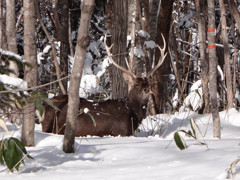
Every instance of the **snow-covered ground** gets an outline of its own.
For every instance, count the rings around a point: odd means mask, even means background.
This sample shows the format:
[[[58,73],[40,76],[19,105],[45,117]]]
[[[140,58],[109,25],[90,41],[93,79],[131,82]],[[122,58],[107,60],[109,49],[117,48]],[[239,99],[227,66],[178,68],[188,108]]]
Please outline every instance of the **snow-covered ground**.
[[[240,154],[240,113],[234,109],[220,113],[222,129],[222,140],[212,138],[212,121],[210,115],[200,115],[193,113],[177,113],[173,115],[160,115],[146,119],[141,127],[137,137],[98,137],[76,138],[75,147],[77,151],[73,154],[66,154],[62,152],[62,146],[63,136],[51,134],[41,133],[41,125],[36,125],[35,142],[35,147],[26,148],[35,161],[25,159],[25,166],[21,165],[20,172],[9,173],[8,169],[4,166],[0,166],[0,179],[6,180],[11,179],[38,180],[73,180],[88,179],[125,180],[129,179],[174,180],[188,180],[226,179],[228,175],[227,170],[233,161],[237,159]],[[188,149],[180,151],[172,140],[175,131],[179,129],[191,130],[189,123],[189,118],[193,118],[200,127],[202,135],[207,145],[199,145],[195,140],[184,136]],[[8,127],[11,132],[7,134],[0,128],[0,136],[8,137],[12,135],[19,138],[21,133],[19,129],[8,123]],[[233,168],[234,179],[240,179],[240,163]]]

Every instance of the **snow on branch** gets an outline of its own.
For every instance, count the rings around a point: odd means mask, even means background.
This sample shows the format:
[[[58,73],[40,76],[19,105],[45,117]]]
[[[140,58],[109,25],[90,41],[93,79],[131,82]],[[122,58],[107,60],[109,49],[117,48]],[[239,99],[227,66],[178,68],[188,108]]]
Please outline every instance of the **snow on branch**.
[[[0,48],[0,53],[2,61],[3,60],[13,60],[17,62],[23,63],[27,62],[23,59],[24,58],[19,55],[9,51],[6,51]]]

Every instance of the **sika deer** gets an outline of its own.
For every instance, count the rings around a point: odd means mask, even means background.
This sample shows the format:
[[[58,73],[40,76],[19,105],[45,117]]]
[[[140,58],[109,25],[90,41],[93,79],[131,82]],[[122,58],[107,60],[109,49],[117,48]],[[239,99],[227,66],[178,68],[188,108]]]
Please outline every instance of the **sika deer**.
[[[156,70],[162,63],[166,56],[164,52],[166,48],[166,44],[164,39],[164,48],[159,48],[161,52],[161,57],[158,64],[150,71],[146,77],[136,77],[131,71],[124,68],[115,63],[110,55],[110,48],[106,44],[106,37],[105,39],[105,44],[106,48],[109,58],[115,66],[123,71],[123,77],[125,81],[128,85],[129,95],[127,99],[123,100],[109,100],[102,102],[97,103],[88,101],[84,99],[80,98],[80,112],[77,121],[76,136],[84,136],[91,135],[102,136],[106,135],[119,136],[117,135],[126,136],[134,135],[133,134],[139,125],[146,116],[146,112],[150,90],[149,82],[149,78]],[[47,105],[45,107],[45,115],[43,120],[41,123],[43,128],[43,132],[51,132],[59,134],[64,134],[65,125],[68,106],[67,103],[67,95],[61,95],[53,98],[53,103],[62,111],[58,112],[55,112],[54,108]],[[84,109],[88,109],[88,113],[84,113]],[[92,118],[96,121],[96,127],[94,124]]]

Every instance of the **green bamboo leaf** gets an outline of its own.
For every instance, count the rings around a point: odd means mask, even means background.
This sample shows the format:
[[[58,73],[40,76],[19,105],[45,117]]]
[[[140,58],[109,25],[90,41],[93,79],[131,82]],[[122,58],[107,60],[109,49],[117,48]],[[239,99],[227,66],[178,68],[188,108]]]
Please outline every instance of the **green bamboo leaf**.
[[[200,95],[198,88],[197,90],[194,91],[199,95],[197,96],[201,97],[199,98],[202,99],[201,93]]]
[[[35,104],[37,110],[39,111],[41,117],[42,116],[43,116],[45,108],[44,110],[44,107],[40,101],[36,101]]]
[[[202,145],[207,145],[207,144],[200,141],[198,134],[201,132],[199,127],[193,119],[190,120],[190,121],[193,132],[194,130],[195,135],[194,139],[199,143]]]
[[[14,167],[18,172],[21,161],[23,164],[23,155],[22,151],[18,148],[17,147],[14,141],[13,141],[11,137],[10,139],[5,139],[4,142],[4,147],[3,154],[4,160],[9,170],[12,172],[13,172]]]
[[[8,139],[12,141],[15,143],[16,143],[17,147],[25,154],[27,154],[27,152],[24,146],[21,141],[20,141],[16,138],[12,137]]]
[[[50,106],[54,108],[56,110],[60,111],[56,105],[54,104],[52,100],[47,98],[48,97],[44,97],[42,98],[44,102],[45,102]]]
[[[89,115],[92,120],[92,121],[94,125],[95,128],[96,126],[96,122],[93,116],[88,112],[87,114]]]
[[[195,137],[193,136],[191,131],[188,131],[188,132],[184,130],[179,130],[179,132],[182,132],[186,134],[186,135],[195,139]]]
[[[3,154],[3,141],[0,141],[0,164],[4,165]]]
[[[13,142],[17,144],[16,145],[22,152],[23,153],[26,155],[28,155],[26,156],[30,159],[35,159],[29,155],[26,150],[24,145],[23,145],[21,141],[20,141],[16,138],[11,137],[11,140],[15,141]]]
[[[190,124],[194,135],[196,140],[199,141],[199,139],[197,131],[198,130],[197,127],[198,127],[194,120],[191,118],[190,120]]]
[[[182,150],[186,149],[186,144],[184,140],[179,133],[179,131],[178,131],[174,133],[174,140],[177,146],[180,150]]]

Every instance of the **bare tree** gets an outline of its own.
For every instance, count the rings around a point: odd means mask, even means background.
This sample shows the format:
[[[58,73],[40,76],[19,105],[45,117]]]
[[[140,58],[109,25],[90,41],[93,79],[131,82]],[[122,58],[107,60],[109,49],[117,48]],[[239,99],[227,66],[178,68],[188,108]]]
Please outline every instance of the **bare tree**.
[[[30,63],[32,67],[26,67],[24,70],[24,80],[28,83],[28,87],[36,87],[37,85],[37,60],[35,34],[35,24],[36,20],[34,4],[35,1],[29,0],[24,0],[23,2],[24,14],[24,52],[25,60]],[[22,134],[21,139],[22,141],[25,146],[33,146],[34,144],[34,138],[35,116],[35,108],[34,103],[30,103],[28,101],[24,107],[23,114]]]
[[[8,50],[17,54],[18,53],[17,50],[16,33],[15,14],[15,0],[6,0],[6,32],[7,38]],[[18,77],[18,68],[17,64],[13,61],[10,61],[9,64],[9,69],[13,71],[13,73],[10,73],[10,76],[14,77]]]
[[[198,22],[198,29],[199,45],[201,64],[201,78],[203,90],[204,109],[204,111],[205,113],[209,113],[209,101],[208,78],[208,60],[206,52],[206,46],[207,48],[206,41],[207,36],[206,31],[206,21],[205,16],[207,13],[206,11],[207,5],[205,0],[196,0],[196,7]]]
[[[228,42],[227,24],[226,19],[226,10],[225,5],[223,0],[219,0],[220,7],[221,11],[221,28],[222,32],[221,32],[223,44],[224,50],[224,54],[225,70],[226,78],[227,94],[227,98],[228,102],[227,108],[232,108],[233,106],[233,94],[232,81],[232,77],[230,65],[229,47]]]
[[[240,13],[239,13],[237,5],[234,1],[235,0],[228,0],[228,2],[231,14],[235,20],[237,28],[238,28],[239,34],[240,32]]]
[[[60,77],[66,77],[68,74],[68,57],[70,49],[69,46],[69,36],[66,34],[68,34],[69,26],[69,5],[70,1],[68,0],[52,0],[52,8],[55,25],[55,28],[56,40],[61,42],[60,49],[60,65],[59,65],[61,72]],[[67,85],[68,79],[64,79],[62,82],[62,85],[64,87],[60,89],[62,94],[63,94],[67,93],[62,89],[66,90],[67,89]]]
[[[76,51],[72,73],[70,81],[69,93],[68,104],[68,109],[66,122],[66,126],[64,136],[63,151],[67,153],[71,153],[74,152],[74,144],[76,128],[76,123],[79,110],[79,109],[75,107],[79,107],[79,90],[84,64],[86,54],[86,50],[90,43],[89,31],[89,27],[95,1],[93,0],[84,0],[81,4],[81,13],[80,26],[78,30],[78,35],[77,42]]]
[[[111,33],[112,35],[112,42],[114,45],[112,51],[113,55],[119,55],[114,57],[115,62],[124,67],[126,67],[125,58],[126,58],[127,44],[127,29],[128,7],[128,0],[112,0],[112,7],[113,15],[112,13],[113,28]],[[122,71],[117,68],[113,66],[111,68],[111,82],[112,98],[115,99],[123,99],[127,97],[127,85],[124,81],[122,77]]]
[[[0,0],[0,48],[4,49],[2,50],[7,50],[7,45],[6,30],[6,14],[4,6],[4,1],[2,0]],[[1,63],[1,59],[0,61]]]
[[[213,136],[217,138],[221,138],[220,122],[218,106],[217,97],[217,58],[216,54],[215,37],[215,30],[216,32],[215,25],[215,7],[214,0],[208,0],[208,37],[207,35],[208,40],[209,60],[209,85],[210,105],[210,110],[212,114],[213,122]]]
[[[60,61],[61,77],[65,77],[68,76],[68,56],[70,52],[69,41],[68,31],[69,29],[69,5],[70,1],[68,0],[60,0],[59,3],[61,8],[60,11],[60,24],[61,32],[60,39],[61,43],[60,50]],[[62,83],[63,83],[64,89],[67,89],[67,85],[68,79],[64,79]]]
[[[149,3],[149,17],[150,33],[151,39],[155,41],[156,39],[157,33],[157,29],[158,13],[159,5],[160,1],[158,0],[151,0]]]

